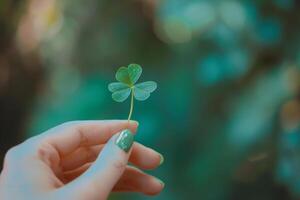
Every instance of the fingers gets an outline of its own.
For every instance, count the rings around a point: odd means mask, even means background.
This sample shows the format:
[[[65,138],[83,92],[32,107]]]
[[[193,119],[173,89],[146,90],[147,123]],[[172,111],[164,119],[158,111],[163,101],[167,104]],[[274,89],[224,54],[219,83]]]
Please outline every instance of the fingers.
[[[135,142],[132,148],[132,152],[129,159],[129,162],[142,169],[154,169],[160,165],[163,161],[163,159],[162,155],[152,149],[145,146],[139,143]],[[82,147],[72,153],[64,158],[61,162],[61,166],[64,171],[67,171],[75,169],[87,163],[95,161],[98,156],[99,153],[103,147],[103,145],[97,145],[93,146],[87,147]]]
[[[128,162],[131,147],[133,143],[133,139],[134,135],[130,131],[126,130],[117,135],[113,136],[104,147],[99,156],[90,168],[83,174],[75,180],[67,185],[61,189],[61,192],[64,193],[67,198],[65,199],[74,199],[78,195],[88,195],[88,198],[93,199],[106,199],[113,188],[119,180],[123,174]]]
[[[124,173],[114,188],[113,191],[118,192],[139,192],[148,195],[155,195],[159,193],[160,193],[164,186],[164,184],[158,179],[152,176],[147,174],[136,168],[135,167],[127,166],[124,172]],[[64,177],[66,180],[71,181],[77,178],[78,177],[88,169],[91,165],[91,163],[88,163],[75,170],[67,172]]]
[[[76,169],[64,172],[63,177],[63,178],[65,182],[65,184],[66,184],[74,180],[83,174],[86,170],[90,168],[90,166],[94,163],[87,163],[83,165]]]
[[[154,150],[143,145],[139,143],[135,142],[133,146],[132,154],[131,155],[129,159],[129,162],[142,169],[146,169],[146,170],[150,169],[154,169],[163,163],[163,156],[159,153]]]
[[[85,164],[88,163],[94,162],[98,156],[104,145],[97,145],[93,146],[90,146],[82,147],[78,149],[72,153],[62,159],[60,164],[63,171],[68,171],[73,170],[80,167]]]
[[[123,175],[114,188],[114,191],[119,192],[139,192],[148,195],[155,195],[161,192],[164,187],[164,183],[158,179],[152,176],[145,173],[138,169],[137,168],[128,166],[125,171]]]
[[[100,121],[94,120],[96,121],[81,121],[69,122],[49,130],[40,136],[42,139],[51,145],[58,151],[61,156],[64,156],[74,151],[79,147],[84,146],[102,144],[106,142],[113,135],[124,129],[130,129],[134,133],[135,133],[138,125],[137,122],[133,121],[128,122],[127,120],[110,120]]]

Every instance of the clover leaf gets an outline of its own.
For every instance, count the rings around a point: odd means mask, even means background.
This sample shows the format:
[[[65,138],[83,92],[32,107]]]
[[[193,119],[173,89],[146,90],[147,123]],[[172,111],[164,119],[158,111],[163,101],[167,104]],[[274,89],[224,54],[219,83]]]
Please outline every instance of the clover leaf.
[[[132,115],[134,104],[134,98],[139,101],[143,101],[149,98],[151,93],[155,91],[157,88],[157,83],[153,81],[148,81],[136,84],[136,83],[139,79],[142,73],[142,68],[140,65],[136,64],[131,64],[127,66],[129,67],[120,67],[117,72],[116,75],[116,80],[120,82],[114,82],[108,85],[108,88],[111,93],[112,91],[112,98],[117,102],[124,102],[131,94],[131,105],[128,120],[130,120]]]

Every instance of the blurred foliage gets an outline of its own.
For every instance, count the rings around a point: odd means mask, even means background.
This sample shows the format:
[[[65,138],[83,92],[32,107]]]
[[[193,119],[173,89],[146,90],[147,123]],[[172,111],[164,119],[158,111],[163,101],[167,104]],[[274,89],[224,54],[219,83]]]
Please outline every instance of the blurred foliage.
[[[114,78],[114,72],[118,67],[132,63],[142,64],[145,72],[143,80],[154,79],[159,85],[158,90],[146,104],[137,102],[133,118],[141,122],[137,140],[162,152],[165,157],[165,164],[153,173],[162,178],[167,185],[163,193],[152,199],[197,199],[208,200],[231,199],[258,200],[295,199],[300,197],[300,101],[299,97],[300,81],[300,3],[296,0],[233,1],[207,0],[133,0],[123,1],[93,0],[89,1],[67,0],[27,0],[18,13],[18,23],[12,25],[15,29],[14,43],[22,57],[34,66],[38,66],[47,75],[33,87],[24,89],[29,92],[36,88],[41,88],[28,118],[23,119],[28,125],[27,136],[32,136],[60,123],[70,120],[89,119],[125,119],[129,108],[129,101],[127,105],[112,102],[107,86]],[[151,199],[140,195],[115,195],[111,199]],[[0,4],[0,13],[6,13],[9,7],[10,1],[2,0]],[[11,105],[19,105],[30,98],[25,95],[18,97],[18,102]],[[32,64],[32,55],[37,56],[42,65]],[[10,20],[5,15],[1,15],[2,20],[9,24]],[[1,139],[8,135],[10,131],[1,131]],[[15,78],[15,82],[25,84],[26,80]],[[0,87],[3,79],[0,75]],[[2,94],[1,99],[8,98]],[[27,82],[33,79],[28,77]]]

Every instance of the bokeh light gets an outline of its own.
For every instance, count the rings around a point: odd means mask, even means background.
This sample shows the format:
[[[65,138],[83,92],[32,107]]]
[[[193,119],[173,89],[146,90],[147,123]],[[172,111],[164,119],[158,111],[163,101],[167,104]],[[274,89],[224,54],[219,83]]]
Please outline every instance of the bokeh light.
[[[1,113],[0,142],[1,159],[8,148],[27,138],[38,134],[61,123],[72,120],[103,119],[126,119],[130,103],[119,104],[112,101],[107,85],[115,79],[114,73],[118,67],[134,63],[142,65],[144,70],[143,79],[158,81],[158,89],[147,102],[137,102],[133,117],[140,122],[140,126],[137,141],[156,149],[164,155],[165,162],[158,170],[148,172],[158,176],[167,184],[165,190],[158,197],[148,197],[138,194],[116,194],[110,199],[137,200],[143,199],[172,200],[192,199],[215,200],[223,199],[238,200],[268,199],[273,200],[292,200],[300,198],[300,98],[300,21],[299,2],[295,0],[258,1],[178,0],[105,1],[39,0],[13,1],[5,0],[0,2],[0,106]]]

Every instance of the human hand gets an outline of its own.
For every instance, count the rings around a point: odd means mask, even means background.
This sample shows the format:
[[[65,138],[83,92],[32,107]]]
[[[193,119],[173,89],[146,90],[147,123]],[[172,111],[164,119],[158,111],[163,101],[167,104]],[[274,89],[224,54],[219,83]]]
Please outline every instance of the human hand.
[[[159,193],[163,189],[164,185],[160,180],[152,176],[146,174],[137,168],[127,165],[128,161],[137,167],[144,169],[153,169],[159,166],[163,160],[161,154],[136,142],[132,143],[133,141],[130,132],[135,133],[138,125],[135,121],[112,120],[110,121],[82,121],[68,122],[51,129],[37,136],[31,138],[9,150],[5,157],[3,169],[0,176],[0,200],[63,200],[67,199],[74,200],[102,200],[107,199],[110,193],[114,191],[131,192],[140,192],[149,195],[154,195]]]

